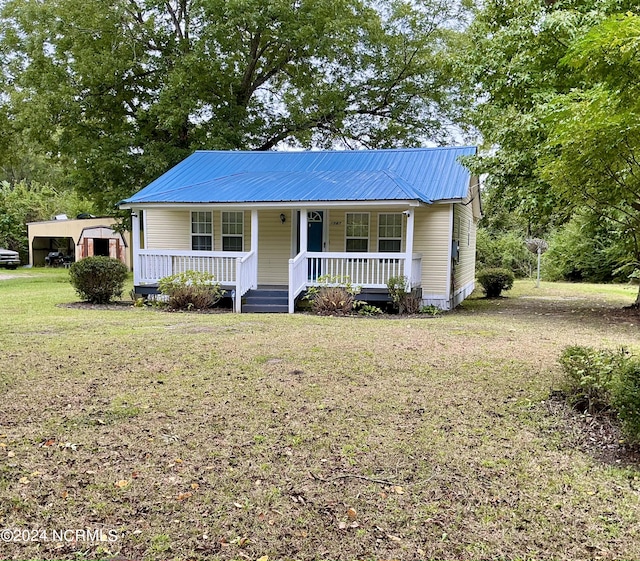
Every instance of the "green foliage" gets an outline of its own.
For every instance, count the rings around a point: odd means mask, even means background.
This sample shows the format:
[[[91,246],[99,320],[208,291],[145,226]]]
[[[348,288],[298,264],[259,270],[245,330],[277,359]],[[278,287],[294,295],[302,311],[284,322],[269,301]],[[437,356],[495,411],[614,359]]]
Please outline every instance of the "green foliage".
[[[433,317],[434,317],[438,316],[442,314],[442,310],[437,306],[433,305],[424,305],[420,307],[419,312],[421,314],[427,315]]]
[[[45,3],[22,0],[3,1],[0,13],[3,99],[0,103],[0,127],[10,132],[10,141],[0,137],[0,148],[13,146],[12,139],[24,135],[67,172],[66,180],[94,196],[104,211],[197,149],[269,149],[284,144],[307,147],[414,145],[426,138],[440,141],[448,135],[447,127],[457,95],[448,48],[460,39],[454,24],[462,10],[459,3],[425,0],[418,5],[397,0],[316,0],[303,2],[242,0],[232,2],[219,0],[150,2],[146,0],[49,0]]]
[[[509,290],[512,288],[515,278],[514,274],[509,270],[501,268],[491,268],[480,271],[477,275],[477,280],[481,285],[485,293],[487,298],[499,297],[504,290]]]
[[[498,148],[468,162],[476,173],[489,173],[488,192],[500,209],[525,217],[528,223],[527,236],[545,237],[553,229],[560,230],[576,210],[589,218],[593,231],[604,217],[608,231],[601,231],[599,241],[613,249],[605,256],[601,250],[591,254],[591,263],[586,263],[588,241],[582,239],[578,259],[586,258],[571,272],[569,258],[558,254],[570,247],[561,239],[561,246],[547,258],[556,277],[573,276],[600,279],[621,267],[627,272],[640,262],[640,207],[637,202],[640,191],[640,127],[638,117],[640,110],[640,17],[628,11],[637,7],[637,1],[616,1],[550,2],[539,0],[487,1],[479,9],[469,31],[470,49],[463,64],[470,84],[481,96],[481,102],[473,106],[467,117],[481,132],[487,144]],[[618,223],[618,228],[610,228],[611,221]],[[565,236],[575,238],[574,232],[568,231]]]
[[[100,256],[85,258],[72,264],[69,270],[69,278],[71,284],[82,299],[95,304],[104,304],[110,302],[114,297],[121,297],[128,272],[127,268],[123,263],[116,259]]]
[[[57,214],[65,213],[72,217],[81,212],[92,212],[92,205],[71,192],[57,190],[48,185],[24,181],[13,184],[3,180],[0,184],[0,246],[20,252],[21,262],[27,263],[29,253],[27,223],[43,220],[50,220]]]
[[[621,422],[624,433],[629,440],[635,442],[640,442],[640,359],[636,358],[631,358],[625,362],[623,366],[619,369],[618,374],[611,388],[611,403]]]
[[[517,278],[521,278],[530,276],[536,257],[526,248],[524,236],[513,232],[500,232],[493,234],[484,228],[479,228],[477,232],[476,247],[476,265],[480,270],[490,268],[504,268],[512,271]]]
[[[419,312],[421,304],[421,299],[412,291],[407,292],[408,280],[406,276],[398,276],[394,277],[390,277],[387,282],[388,291],[392,301],[399,314],[415,314]]]
[[[356,309],[359,315],[368,316],[373,316],[382,314],[383,310],[378,307],[374,305],[368,304],[367,302],[360,300],[356,300],[354,303],[354,309]]]
[[[312,303],[312,311],[319,315],[347,315],[352,313],[356,302],[355,297],[362,289],[358,286],[353,286],[349,277],[325,275],[318,278],[318,286],[313,286],[308,288],[305,298]]]
[[[167,303],[170,308],[182,310],[202,310],[211,308],[221,299],[224,293],[220,285],[212,274],[191,270],[165,277],[159,280],[158,287],[160,293],[168,297]]]
[[[624,262],[625,254],[624,248],[626,241],[619,224],[602,217],[600,221],[595,221],[592,216],[579,213],[549,237],[549,250],[543,255],[543,276],[548,281],[568,281],[609,282],[613,280],[625,281],[629,271],[620,268],[620,264]]]
[[[595,349],[590,347],[572,346],[564,349],[560,358],[560,363],[566,376],[565,392],[571,405],[576,408],[592,414],[611,408],[620,420],[623,433],[629,441],[640,442],[640,358],[628,355],[623,348],[617,351]]]
[[[598,350],[590,347],[572,346],[564,349],[560,357],[559,362],[566,376],[567,384],[566,391],[572,405],[591,413],[602,410],[609,406],[612,383],[615,374],[625,362],[625,353],[621,351]]]

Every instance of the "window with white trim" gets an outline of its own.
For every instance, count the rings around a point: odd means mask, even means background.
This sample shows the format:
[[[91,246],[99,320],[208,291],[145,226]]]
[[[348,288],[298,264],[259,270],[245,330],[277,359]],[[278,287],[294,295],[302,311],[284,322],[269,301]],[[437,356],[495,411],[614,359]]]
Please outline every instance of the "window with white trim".
[[[378,252],[391,252],[400,253],[402,244],[402,235],[403,215],[400,213],[391,213],[387,214],[379,214],[378,229]]]
[[[213,245],[212,212],[208,211],[193,211],[191,214],[191,240],[192,250],[199,251],[212,251]]]
[[[369,244],[369,213],[346,213],[346,252],[368,252]]]
[[[223,251],[243,251],[243,233],[244,211],[222,211],[222,247]]]

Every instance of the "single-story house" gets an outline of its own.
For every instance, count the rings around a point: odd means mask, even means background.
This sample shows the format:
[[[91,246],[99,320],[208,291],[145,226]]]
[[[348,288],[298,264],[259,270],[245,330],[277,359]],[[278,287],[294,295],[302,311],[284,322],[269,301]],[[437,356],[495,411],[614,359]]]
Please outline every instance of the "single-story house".
[[[432,304],[444,309],[453,308],[474,290],[476,225],[482,214],[478,180],[458,160],[476,153],[476,147],[448,147],[386,150],[281,152],[197,151],[131,197],[120,202],[119,206],[132,212],[133,267],[135,291],[141,294],[153,294],[160,278],[187,270],[208,271],[234,295],[236,311],[294,311],[297,298],[324,275],[346,277],[365,291],[386,291],[389,277],[405,276],[409,289],[420,294],[424,305]]]
[[[64,215],[60,215],[54,220],[28,223],[29,253],[29,262],[31,266],[45,266],[47,255],[53,252],[59,252],[65,255],[70,263],[88,256],[107,256],[118,259],[131,268],[130,234],[126,232],[122,233],[116,229],[117,220],[112,217],[93,217],[74,219],[69,219]]]

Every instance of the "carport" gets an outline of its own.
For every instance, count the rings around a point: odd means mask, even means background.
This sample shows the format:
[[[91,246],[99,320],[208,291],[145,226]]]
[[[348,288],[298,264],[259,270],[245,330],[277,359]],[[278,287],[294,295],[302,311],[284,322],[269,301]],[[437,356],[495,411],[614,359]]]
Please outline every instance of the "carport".
[[[29,263],[33,266],[45,266],[45,258],[50,252],[58,251],[71,258],[71,262],[81,259],[88,256],[99,255],[109,256],[120,260],[131,268],[129,232],[121,233],[115,229],[117,221],[111,217],[92,217],[90,218],[69,219],[65,218],[47,221],[28,223],[29,247]]]

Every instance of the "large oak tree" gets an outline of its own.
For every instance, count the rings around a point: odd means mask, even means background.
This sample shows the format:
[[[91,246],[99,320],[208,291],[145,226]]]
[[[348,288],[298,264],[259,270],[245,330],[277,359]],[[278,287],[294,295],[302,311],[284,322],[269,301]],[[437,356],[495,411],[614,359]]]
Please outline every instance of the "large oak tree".
[[[287,144],[299,147],[392,147],[446,139],[457,94],[447,50],[459,37],[461,5],[443,0],[404,1],[395,0],[7,0],[1,12],[0,56],[3,68],[3,94],[0,98],[0,149],[11,156],[15,138],[26,139],[52,161],[62,162],[67,183],[97,199],[105,210],[197,149],[270,149]]]

